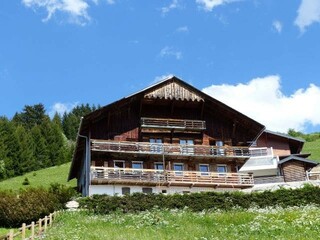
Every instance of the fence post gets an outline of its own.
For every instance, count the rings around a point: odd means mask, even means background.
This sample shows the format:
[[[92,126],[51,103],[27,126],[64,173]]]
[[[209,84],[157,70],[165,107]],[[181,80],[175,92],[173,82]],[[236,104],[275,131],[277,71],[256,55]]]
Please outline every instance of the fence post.
[[[31,226],[31,234],[30,239],[33,240],[34,240],[34,233],[35,227],[35,223],[36,222],[32,221]]]
[[[39,227],[38,233],[41,234],[42,230],[42,219],[39,219],[38,227]]]
[[[14,231],[12,230],[10,230],[9,235],[9,240],[13,240]]]
[[[21,236],[22,240],[26,239],[25,238],[26,230],[26,223],[23,223],[22,226],[21,232]]]
[[[52,213],[50,213],[49,218],[49,225],[51,228],[52,224]]]
[[[47,216],[45,216],[44,221],[44,229],[45,233],[47,229],[47,223],[48,219]]]

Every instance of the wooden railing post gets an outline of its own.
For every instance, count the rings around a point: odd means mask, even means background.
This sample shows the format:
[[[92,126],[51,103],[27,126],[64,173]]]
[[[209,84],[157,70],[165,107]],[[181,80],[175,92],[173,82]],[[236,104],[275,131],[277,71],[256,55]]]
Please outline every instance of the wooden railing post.
[[[47,216],[45,216],[44,221],[44,229],[45,233],[47,229],[47,220],[48,222]]]
[[[42,219],[39,219],[38,226],[39,230],[38,228],[38,231],[40,235],[42,231]]]
[[[35,223],[36,222],[32,221],[31,226],[31,235],[29,239],[34,240],[35,230]]]
[[[24,223],[22,224],[21,235],[21,239],[24,240],[25,239],[26,231],[26,223]]]
[[[13,240],[14,231],[12,230],[10,230],[8,238],[9,240]]]
[[[50,212],[49,219],[49,227],[53,226],[52,225],[52,214]]]

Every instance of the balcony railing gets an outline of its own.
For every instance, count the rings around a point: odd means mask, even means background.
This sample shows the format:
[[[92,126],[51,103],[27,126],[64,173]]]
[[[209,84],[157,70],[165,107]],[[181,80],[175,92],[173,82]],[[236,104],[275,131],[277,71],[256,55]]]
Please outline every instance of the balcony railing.
[[[195,130],[199,131],[207,129],[206,128],[205,121],[197,120],[191,120],[175,119],[171,119],[151,118],[143,118],[145,117],[141,118],[141,127],[144,128],[151,128],[166,129],[170,129],[191,130]]]
[[[93,184],[119,183],[123,184],[160,185],[164,185],[168,186],[172,185],[177,186],[209,186],[214,187],[218,186],[225,187],[248,187],[253,185],[254,181],[252,175],[249,174],[233,173],[201,172],[197,171],[179,171],[165,170],[143,169],[121,168],[97,167],[91,167],[91,180]]]
[[[320,172],[318,171],[306,171],[306,179],[307,181],[314,180],[318,180],[319,182],[320,178]]]
[[[247,147],[228,147],[230,146],[221,147],[205,145],[187,145],[175,144],[157,143],[139,142],[113,141],[105,140],[101,140],[91,139],[91,147],[92,151],[116,152],[121,153],[153,154],[156,155],[179,155],[209,157],[236,157],[249,158],[251,150]],[[261,148],[260,154],[264,153],[267,154],[267,148]]]

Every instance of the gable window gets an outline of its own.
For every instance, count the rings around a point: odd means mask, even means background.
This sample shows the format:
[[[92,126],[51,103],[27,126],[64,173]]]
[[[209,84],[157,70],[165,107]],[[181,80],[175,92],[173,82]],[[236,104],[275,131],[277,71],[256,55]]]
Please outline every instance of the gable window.
[[[194,140],[192,139],[180,139],[181,151],[182,154],[193,154],[194,152]]]
[[[162,152],[162,139],[160,138],[151,138],[149,139],[150,145],[150,151],[152,152],[156,152],[158,153]]]
[[[224,144],[222,140],[217,140],[215,144],[216,146],[217,148],[218,146],[217,153],[219,155],[223,155],[221,156],[225,155],[225,149],[224,151],[223,146]]]

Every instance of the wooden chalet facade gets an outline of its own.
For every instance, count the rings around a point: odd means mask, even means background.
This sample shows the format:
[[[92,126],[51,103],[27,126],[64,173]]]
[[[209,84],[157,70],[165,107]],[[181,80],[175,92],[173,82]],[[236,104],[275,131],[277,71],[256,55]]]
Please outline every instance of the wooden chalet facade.
[[[256,142],[266,128],[261,124],[207,95],[176,77],[170,77],[148,88],[99,109],[83,117],[80,124],[76,147],[69,175],[69,179],[77,178],[79,191],[84,195],[101,194],[119,195],[136,192],[155,193],[181,193],[214,190],[219,189],[241,189],[253,186],[254,180],[251,173],[242,173],[238,171],[251,156],[270,156],[270,146],[264,146],[251,148],[251,144]]]

